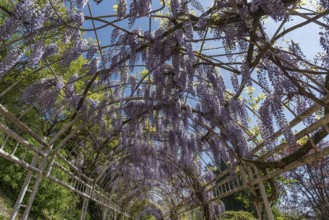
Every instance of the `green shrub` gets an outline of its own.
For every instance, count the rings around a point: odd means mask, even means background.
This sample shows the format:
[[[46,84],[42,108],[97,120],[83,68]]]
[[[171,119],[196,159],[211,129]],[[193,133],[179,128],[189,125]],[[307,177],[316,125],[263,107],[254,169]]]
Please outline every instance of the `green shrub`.
[[[77,197],[73,193],[56,183],[52,182],[45,178],[43,178],[36,196],[31,210],[31,214],[35,217],[46,219],[51,216],[53,220],[57,218],[54,216],[62,216],[66,215],[68,210],[74,210],[77,203]],[[13,204],[14,204],[17,198],[23,184],[25,178],[27,174],[27,170],[8,161],[4,159],[0,158],[0,186],[4,189],[7,196],[11,199]],[[24,199],[24,203],[27,203],[26,199]],[[27,196],[31,195],[27,192]]]
[[[257,220],[251,213],[243,211],[228,211],[224,212],[222,220]]]

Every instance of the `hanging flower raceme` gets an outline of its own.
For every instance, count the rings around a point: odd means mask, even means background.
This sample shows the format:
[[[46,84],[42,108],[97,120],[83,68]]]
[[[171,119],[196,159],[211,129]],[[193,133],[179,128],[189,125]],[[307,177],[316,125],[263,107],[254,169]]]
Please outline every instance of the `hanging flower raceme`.
[[[127,5],[126,0],[119,0],[118,2],[117,15],[119,19],[125,18],[123,17],[126,15]]]
[[[25,0],[21,2],[20,2],[16,5],[15,18],[20,20],[26,24],[27,26],[27,30],[30,32],[34,32],[39,30],[43,25],[45,18],[45,10],[43,10],[39,7],[37,3],[32,0]]]
[[[13,34],[17,31],[18,28],[21,23],[21,20],[15,19],[15,17],[10,17],[12,18],[7,18],[4,23],[4,24],[0,26],[0,41],[6,40],[7,39]]]
[[[0,62],[0,79],[6,75],[10,69],[14,67],[20,59],[21,58],[23,54],[23,50],[22,50],[19,48],[13,48],[15,49],[11,49],[8,53]]]
[[[28,66],[33,68],[34,67],[38,64],[41,59],[42,58],[45,51],[45,47],[43,42],[41,41],[40,41],[35,44],[33,49],[29,57]]]
[[[288,127],[288,123],[283,111],[281,104],[281,101],[279,96],[272,95],[268,97],[267,97],[260,108],[260,113],[262,121],[262,127],[261,131],[264,140],[268,145],[269,146],[273,145],[273,140],[271,140],[271,137],[274,133],[274,119],[279,127],[283,130],[283,134],[290,146],[294,146],[296,142],[294,136],[292,132]]]
[[[51,111],[54,107],[60,91],[64,86],[63,80],[60,76],[56,78],[44,78],[28,87],[25,91],[22,97],[23,101],[29,104],[33,104],[35,106],[41,111],[44,113]]]
[[[129,20],[129,26],[132,27],[135,21],[138,17],[149,16],[150,11],[151,13],[152,5],[152,0],[132,0],[130,4],[130,8],[129,15],[130,15]],[[124,10],[124,5],[122,2],[122,9],[119,10]],[[120,14],[124,14],[122,13],[120,12]]]

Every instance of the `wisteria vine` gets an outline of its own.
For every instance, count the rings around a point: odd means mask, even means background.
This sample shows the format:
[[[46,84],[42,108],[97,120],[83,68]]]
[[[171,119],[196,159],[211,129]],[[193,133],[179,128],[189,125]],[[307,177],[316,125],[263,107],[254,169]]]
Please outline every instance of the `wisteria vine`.
[[[161,6],[150,0],[117,0],[116,13],[110,22],[101,16],[93,17],[85,6],[91,4],[86,0],[69,1],[53,0],[39,2],[34,0],[22,0],[10,8],[1,6],[0,10],[5,15],[0,24],[0,77],[1,89],[15,85],[12,79],[22,82],[20,96],[16,97],[18,103],[33,107],[43,120],[51,120],[48,135],[52,134],[55,127],[81,116],[79,123],[84,124],[86,129],[81,131],[81,140],[77,137],[76,147],[69,150],[75,158],[71,161],[82,171],[98,179],[98,183],[123,206],[127,206],[136,197],[146,194],[145,198],[154,199],[149,193],[156,189],[160,189],[161,202],[166,204],[167,210],[161,210],[153,207],[146,207],[138,218],[150,214],[161,220],[164,211],[174,213],[176,205],[190,197],[192,208],[201,205],[207,219],[218,219],[225,210],[222,203],[207,202],[212,195],[202,187],[208,183],[213,183],[215,178],[204,170],[203,153],[210,153],[209,161],[219,168],[223,162],[231,169],[231,176],[238,175],[235,168],[247,161],[264,168],[281,168],[292,162],[294,157],[283,152],[262,162],[255,159],[265,152],[271,152],[281,142],[285,142],[290,146],[298,146],[298,141],[289,123],[291,115],[298,116],[315,104],[322,105],[321,110],[305,118],[303,122],[307,125],[314,123],[317,117],[327,113],[329,107],[322,100],[329,88],[328,80],[329,52],[329,6],[326,0],[318,0],[319,8],[312,16],[321,16],[321,21],[315,22],[321,29],[317,43],[324,49],[313,58],[306,56],[298,43],[293,41],[287,43],[287,50],[276,42],[292,30],[281,27],[300,11],[304,10],[299,0],[270,0],[236,1],[216,0],[214,5],[206,6],[196,0],[181,0],[163,1]],[[90,20],[96,20],[103,25],[98,29],[108,28],[109,44],[105,46],[84,38],[83,30],[88,31],[83,25]],[[274,22],[278,32],[271,36],[266,31],[265,20],[268,16]],[[326,135],[322,128],[311,133],[311,142],[319,143]],[[139,28],[139,23],[144,18],[155,23],[162,19],[157,29],[150,24],[145,28]],[[294,153],[300,156],[306,155],[312,148],[306,144]],[[260,154],[253,150],[263,143],[265,147]],[[263,93],[262,100],[254,97],[259,93]],[[98,26],[91,29],[97,33]],[[282,135],[274,136],[279,131]],[[256,88],[255,92],[247,92]]]

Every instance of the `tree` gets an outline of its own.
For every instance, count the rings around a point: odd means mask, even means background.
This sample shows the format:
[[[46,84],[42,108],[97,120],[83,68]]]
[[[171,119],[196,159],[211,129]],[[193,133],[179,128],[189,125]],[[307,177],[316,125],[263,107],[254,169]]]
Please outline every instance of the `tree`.
[[[329,187],[328,189],[329,158],[325,156],[325,158],[318,160],[304,166],[298,168],[292,171],[288,174],[288,178],[292,180],[290,186],[293,194],[287,198],[286,209],[292,213],[294,208],[299,215],[309,218],[311,217],[321,219],[326,219],[328,215],[328,198]]]

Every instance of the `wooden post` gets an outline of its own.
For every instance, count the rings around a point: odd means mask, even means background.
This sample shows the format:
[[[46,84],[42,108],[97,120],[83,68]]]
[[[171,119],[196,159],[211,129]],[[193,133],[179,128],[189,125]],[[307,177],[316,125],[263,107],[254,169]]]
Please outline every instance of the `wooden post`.
[[[268,200],[268,199],[265,188],[263,182],[260,182],[259,185],[260,190],[263,201],[267,215],[269,220],[274,220],[274,218],[270,204]]]
[[[262,215],[261,210],[259,206],[259,203],[258,202],[254,202],[255,207],[257,212],[257,215],[259,220],[262,220]]]
[[[84,197],[83,200],[83,202],[80,215],[80,220],[84,220],[86,219],[88,207],[89,199]]]
[[[12,213],[10,217],[10,220],[15,220],[19,211],[19,209],[21,206],[27,190],[28,190],[28,187],[32,178],[33,172],[31,171],[30,170],[25,178],[24,183],[21,190],[19,195],[17,199]]]
[[[273,212],[272,211],[265,188],[265,187],[262,181],[258,183],[259,187],[262,198],[264,204],[268,219],[270,220],[274,220]],[[259,178],[259,174],[258,170],[256,166],[253,166],[253,168],[257,177],[258,178]]]

